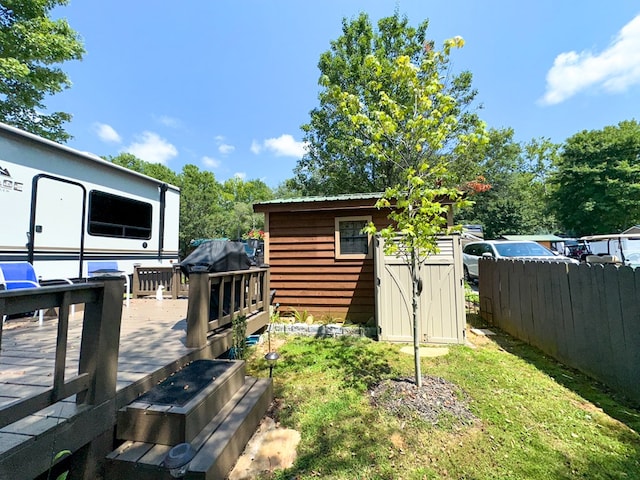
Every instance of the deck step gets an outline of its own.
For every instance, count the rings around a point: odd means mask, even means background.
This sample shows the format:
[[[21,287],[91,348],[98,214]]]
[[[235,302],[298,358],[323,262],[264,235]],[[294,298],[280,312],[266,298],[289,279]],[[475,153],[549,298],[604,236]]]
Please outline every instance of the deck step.
[[[222,360],[196,360],[175,373],[136,400],[119,411],[117,422],[117,439],[169,445],[192,441],[195,437],[211,419],[227,403],[243,384],[245,380],[245,362]]]
[[[196,480],[225,478],[253,434],[273,398],[272,379],[257,379],[245,376],[245,382],[231,398],[190,442],[197,452],[189,467],[185,478]],[[127,440],[107,456],[105,479],[166,480],[171,478],[167,470],[162,467],[162,461],[172,446],[155,442],[144,442]]]

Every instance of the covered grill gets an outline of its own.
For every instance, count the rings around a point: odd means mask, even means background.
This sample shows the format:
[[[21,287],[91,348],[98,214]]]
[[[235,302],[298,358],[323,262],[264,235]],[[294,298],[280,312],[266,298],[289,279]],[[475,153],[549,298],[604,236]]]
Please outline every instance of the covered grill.
[[[191,273],[215,273],[250,269],[251,263],[243,243],[224,240],[208,240],[201,244],[180,263],[180,268],[187,277]],[[242,286],[241,282],[235,282],[235,305],[231,305],[231,283],[225,282],[223,287],[222,308],[223,315],[227,315],[239,306]],[[220,283],[212,283],[212,289],[210,299],[210,321],[218,318],[220,295]]]
[[[185,275],[195,272],[206,272],[210,273],[243,270],[247,269],[252,265],[243,244],[244,243],[224,240],[209,240],[202,243],[189,255],[180,263],[180,267]]]

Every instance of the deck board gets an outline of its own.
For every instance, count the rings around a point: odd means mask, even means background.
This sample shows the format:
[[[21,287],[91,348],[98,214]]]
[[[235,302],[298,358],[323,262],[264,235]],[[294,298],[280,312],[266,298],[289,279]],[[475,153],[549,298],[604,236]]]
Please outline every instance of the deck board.
[[[21,468],[21,479],[33,478],[42,472],[42,465],[48,465],[50,452],[62,444],[74,452],[88,443],[96,430],[105,431],[115,426],[115,412],[131,402],[186,364],[201,358],[215,358],[231,346],[231,329],[210,334],[205,345],[198,348],[186,348],[187,299],[166,299],[160,301],[154,299],[132,299],[128,308],[123,306],[115,397],[99,405],[76,407],[74,395],[31,415],[0,430],[0,478]],[[8,320],[3,328],[0,352],[0,407],[35,394],[53,386],[57,327],[57,318],[49,317],[39,326],[37,319]],[[69,321],[65,366],[65,379],[74,377],[78,370],[83,312],[79,310]],[[129,455],[141,455],[153,463],[165,455],[167,447],[146,449],[137,445]],[[247,335],[268,324],[268,312],[262,311],[249,317]]]
[[[148,377],[172,362],[180,361],[194,350],[186,347],[186,316],[188,300],[184,299],[158,301],[154,299],[131,299],[129,307],[123,307],[120,348],[118,359],[117,389],[119,398],[125,403],[133,394],[126,390],[149,382]],[[55,357],[55,339],[57,335],[57,318],[46,318],[42,326],[30,319],[11,319],[4,325],[0,353],[0,405],[11,403],[17,399],[41,392],[52,385]],[[0,430],[0,452],[9,450],[25,442],[30,441],[44,430],[53,426],[62,419],[67,419],[78,413],[78,408],[71,398],[51,406]],[[78,371],[82,319],[82,311],[70,318],[65,371],[68,379]]]

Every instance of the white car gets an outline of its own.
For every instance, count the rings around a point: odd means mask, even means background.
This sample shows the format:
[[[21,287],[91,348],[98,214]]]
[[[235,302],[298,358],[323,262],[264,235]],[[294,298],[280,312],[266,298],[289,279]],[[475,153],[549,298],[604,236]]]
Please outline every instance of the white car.
[[[497,258],[522,258],[538,260],[551,260],[579,264],[579,261],[565,256],[556,254],[538,243],[533,241],[517,241],[495,240],[468,243],[463,250],[464,277],[468,281],[473,281],[478,279],[478,258],[485,256]]]

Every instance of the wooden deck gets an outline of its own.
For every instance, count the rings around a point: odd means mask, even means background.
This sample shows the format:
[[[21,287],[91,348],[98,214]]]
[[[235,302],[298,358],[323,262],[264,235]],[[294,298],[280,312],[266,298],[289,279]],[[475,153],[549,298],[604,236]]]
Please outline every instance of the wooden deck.
[[[114,400],[97,407],[76,401],[75,394],[8,425],[3,408],[33,395],[51,390],[56,374],[56,343],[59,336],[57,317],[46,317],[43,325],[39,325],[37,319],[8,319],[1,331],[0,360],[0,424],[6,424],[0,431],[0,452],[19,451],[0,462],[0,478],[9,473],[11,478],[32,479],[43,473],[42,467],[59,451],[68,449],[75,453],[94,438],[81,427],[85,423],[104,423],[107,430],[115,428],[115,412],[188,363],[201,358],[216,358],[231,346],[232,336],[230,328],[209,332],[203,344],[187,348],[188,299],[165,299],[160,301],[155,299],[131,299],[129,307],[123,306],[117,366],[116,394]],[[78,374],[82,339],[83,311],[77,311],[69,320],[64,377],[70,378]],[[247,317],[247,334],[255,332],[268,323],[268,311],[260,311]],[[22,448],[33,443],[40,444],[36,460],[32,448]]]

